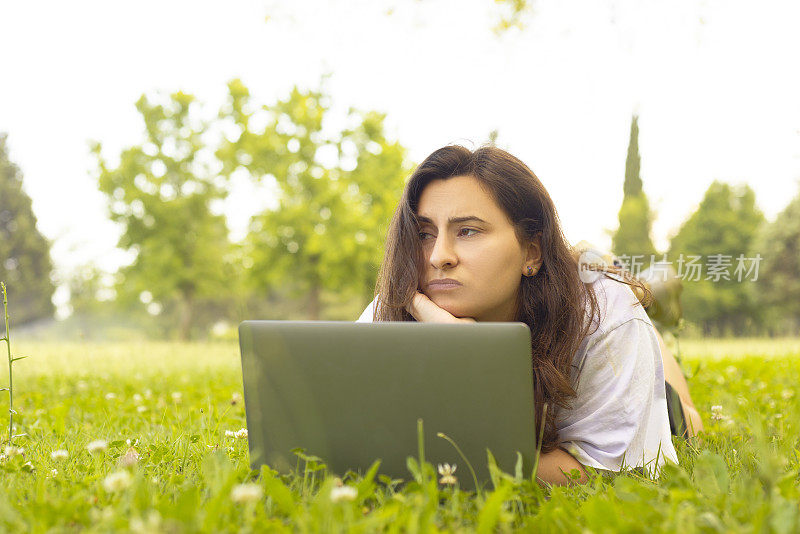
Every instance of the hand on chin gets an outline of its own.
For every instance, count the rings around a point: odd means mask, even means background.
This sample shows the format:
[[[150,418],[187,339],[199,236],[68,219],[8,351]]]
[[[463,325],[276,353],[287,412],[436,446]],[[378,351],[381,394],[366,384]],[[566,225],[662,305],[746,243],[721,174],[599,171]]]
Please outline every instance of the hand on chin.
[[[421,292],[417,292],[406,309],[417,321],[421,322],[444,323],[473,323],[477,321],[474,318],[468,317],[457,317],[435,303],[427,296]]]

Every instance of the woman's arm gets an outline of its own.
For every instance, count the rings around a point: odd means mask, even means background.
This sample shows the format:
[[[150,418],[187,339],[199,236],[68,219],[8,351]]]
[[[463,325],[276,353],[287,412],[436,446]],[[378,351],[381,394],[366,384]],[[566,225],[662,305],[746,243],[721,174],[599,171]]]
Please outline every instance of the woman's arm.
[[[582,464],[566,451],[559,448],[540,456],[536,477],[539,481],[553,485],[564,485],[574,483],[583,483],[587,481],[588,477]],[[573,479],[573,470],[578,470],[579,476]]]

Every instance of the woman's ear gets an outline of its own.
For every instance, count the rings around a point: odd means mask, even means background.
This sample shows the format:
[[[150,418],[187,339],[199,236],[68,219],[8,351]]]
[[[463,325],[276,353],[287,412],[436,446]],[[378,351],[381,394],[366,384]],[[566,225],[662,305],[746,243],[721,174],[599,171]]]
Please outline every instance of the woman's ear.
[[[541,244],[541,239],[538,235],[528,242],[526,249],[526,255],[524,267],[524,275],[531,275],[536,273],[541,267],[543,260]]]

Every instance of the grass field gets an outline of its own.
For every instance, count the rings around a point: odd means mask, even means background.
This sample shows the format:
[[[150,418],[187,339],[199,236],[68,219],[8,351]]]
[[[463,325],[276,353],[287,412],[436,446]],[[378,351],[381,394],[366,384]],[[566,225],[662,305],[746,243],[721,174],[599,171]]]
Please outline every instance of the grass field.
[[[582,487],[543,489],[530,481],[530,474],[497,474],[494,487],[478,495],[440,484],[432,466],[407,475],[410,482],[401,487],[380,477],[345,478],[341,488],[311,460],[295,476],[278,476],[267,468],[258,473],[249,471],[247,441],[239,430],[245,426],[238,347],[234,343],[204,344],[151,343],[129,344],[67,344],[20,342],[14,346],[15,355],[29,357],[14,364],[16,433],[26,433],[0,456],[0,531],[62,532],[79,531],[189,532],[284,531],[480,531],[633,532],[646,531],[713,532],[800,532],[800,506],[798,421],[800,416],[796,386],[800,381],[800,340],[683,341],[681,346],[695,401],[709,431],[693,443],[678,445],[681,466],[668,466],[657,483],[633,474],[597,476]],[[7,393],[0,394],[0,435],[7,439]],[[455,476],[469,476],[467,467],[460,464]],[[1,383],[5,385],[8,369],[0,363]]]

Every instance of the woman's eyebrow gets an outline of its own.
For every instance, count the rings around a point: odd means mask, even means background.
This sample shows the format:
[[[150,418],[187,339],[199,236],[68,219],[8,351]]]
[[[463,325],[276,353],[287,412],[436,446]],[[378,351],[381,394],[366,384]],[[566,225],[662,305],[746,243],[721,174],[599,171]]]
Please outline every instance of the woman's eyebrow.
[[[473,221],[483,223],[488,225],[489,223],[478,217],[473,215],[468,216],[452,217],[448,219],[448,224],[456,224],[460,223]],[[433,224],[432,219],[422,216],[417,216],[418,222],[424,223]]]

